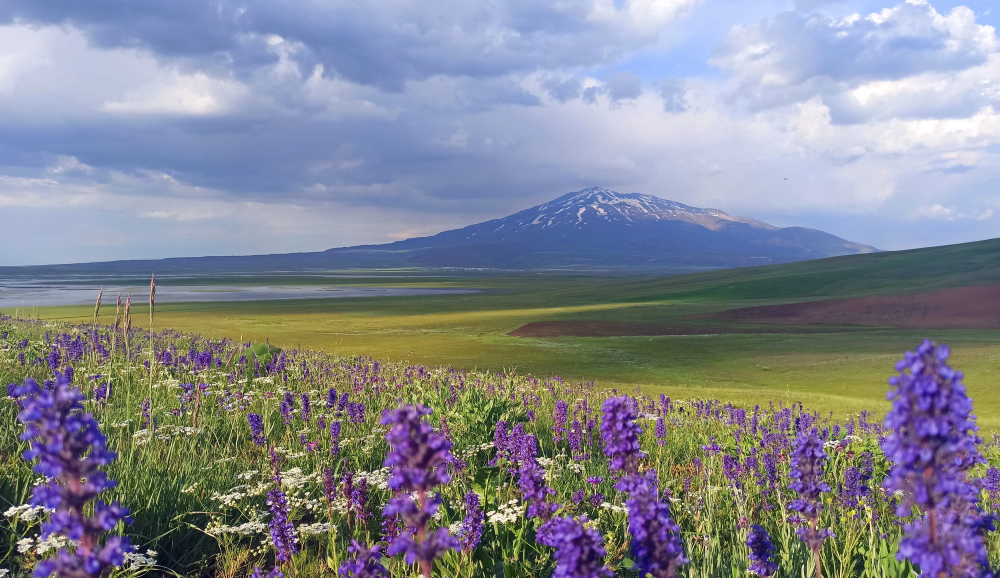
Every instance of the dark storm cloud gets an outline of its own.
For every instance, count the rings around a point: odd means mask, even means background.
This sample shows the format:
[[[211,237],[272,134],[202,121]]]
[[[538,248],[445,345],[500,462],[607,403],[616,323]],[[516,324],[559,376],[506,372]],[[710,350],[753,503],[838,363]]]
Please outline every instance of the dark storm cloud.
[[[422,80],[438,74],[478,77],[492,77],[537,69],[600,65],[613,62],[626,51],[655,41],[659,29],[635,24],[626,11],[606,18],[594,18],[592,3],[536,0],[511,0],[503,2],[472,2],[453,0],[419,3],[390,0],[366,2],[297,2],[202,0],[111,0],[66,1],[8,0],[0,9],[3,20],[43,24],[67,24],[81,29],[93,43],[106,48],[133,47],[147,49],[160,56],[184,59],[191,65],[209,69],[230,67],[244,74],[278,59],[266,46],[272,34],[302,46],[293,57],[307,74],[317,64],[323,64],[327,72],[353,81],[399,92],[409,80]],[[666,16],[672,16],[684,3],[666,9]]]

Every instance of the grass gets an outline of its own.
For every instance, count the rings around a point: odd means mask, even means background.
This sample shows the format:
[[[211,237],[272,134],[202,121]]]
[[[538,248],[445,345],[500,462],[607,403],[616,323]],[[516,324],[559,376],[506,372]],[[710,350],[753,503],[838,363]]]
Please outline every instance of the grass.
[[[527,517],[516,470],[492,443],[500,420],[536,437],[531,440],[558,516],[574,517],[600,533],[606,554],[602,558],[618,578],[642,578],[634,571],[624,494],[618,491],[600,440],[601,406],[610,393],[590,387],[522,375],[464,372],[294,350],[277,351],[165,332],[152,338],[159,354],[147,372],[148,352],[135,349],[150,340],[141,330],[132,333],[133,355],[125,359],[120,333],[103,326],[95,340],[91,327],[0,319],[0,383],[51,378],[48,358],[55,344],[60,372],[71,365],[87,398],[83,407],[94,414],[119,458],[106,469],[121,484],[106,496],[132,509],[134,524],[113,529],[128,536],[142,551],[155,550],[157,564],[118,569],[113,577],[168,576],[245,578],[255,565],[268,569],[276,563],[266,524],[271,518],[263,493],[280,488],[290,499],[288,516],[297,529],[302,551],[280,565],[286,576],[332,577],[347,556],[350,539],[386,546],[382,509],[393,494],[386,486],[386,428],[378,422],[383,410],[414,402],[433,408],[433,426],[446,427],[464,467],[449,467],[453,479],[440,489],[442,514],[430,525],[456,529],[469,512],[464,502],[470,491],[479,497],[487,519],[479,545],[466,553],[447,553],[432,566],[434,578],[547,577],[554,571],[554,551],[538,542],[541,520]],[[638,440],[647,456],[641,461],[671,493],[670,514],[677,522],[690,564],[681,567],[680,578],[727,578],[746,575],[748,524],[760,523],[776,541],[778,576],[812,576],[815,558],[795,536],[795,524],[789,521],[789,452],[799,427],[835,425],[806,410],[765,406],[758,419],[729,405],[676,398],[670,405],[646,397],[633,401],[643,430]],[[832,488],[817,524],[837,533],[818,553],[824,576],[835,578],[915,578],[913,567],[894,558],[900,528],[894,524],[892,496],[877,490],[888,466],[877,446],[879,429],[852,415],[849,424],[832,430],[825,475]],[[37,477],[20,455],[23,448],[14,400],[0,398],[0,510],[25,503]],[[40,558],[39,521],[6,516],[0,523],[0,568],[24,578]],[[369,485],[362,523],[339,495],[341,477],[349,471]],[[281,482],[273,482],[267,447],[251,442],[247,412],[261,413],[268,444],[280,455]],[[872,479],[861,479],[868,496],[858,499],[841,490],[848,468],[869,468]],[[397,556],[384,559],[394,577],[419,578],[421,569]],[[141,403],[150,393],[155,434],[141,412]],[[335,493],[325,500],[324,470],[331,470]],[[97,393],[107,381],[114,385],[107,405]],[[290,398],[295,407],[286,421],[278,404]],[[330,406],[328,387],[350,396]],[[341,437],[332,440],[326,423],[342,423]],[[301,417],[302,395],[311,399],[311,418]],[[992,533],[987,546],[996,560],[1000,539]],[[996,446],[982,447],[992,463],[1000,460]],[[747,464],[727,476],[724,464]],[[213,364],[192,361],[210,351]],[[565,424],[557,418],[560,403],[567,409]],[[664,421],[664,435],[655,432],[658,418]],[[567,439],[569,430],[580,434],[575,443]],[[705,451],[708,445],[719,447],[720,455]]]
[[[925,290],[1000,281],[1000,240],[936,248],[844,257],[784,265],[673,276],[600,276],[565,273],[531,274],[455,274],[448,276],[409,271],[381,272],[346,272],[359,277],[277,276],[214,278],[203,275],[183,283],[334,284],[481,289],[483,293],[460,295],[173,304],[157,304],[157,325],[207,335],[306,347],[343,355],[363,354],[386,360],[490,370],[511,369],[538,375],[559,375],[569,381],[595,380],[599,386],[715,397],[747,404],[768,400],[802,401],[821,411],[847,412],[884,405],[886,369],[897,356],[926,336],[950,343],[958,351],[985,428],[1000,428],[1000,393],[989,385],[1000,364],[1000,331],[906,331],[887,328],[811,328],[800,334],[778,333],[596,338],[518,338],[507,334],[528,322],[555,320],[601,320],[699,324],[686,316],[756,305]],[[92,317],[92,307],[39,308],[40,318],[82,322]],[[145,306],[134,306],[136,318],[144,317]]]

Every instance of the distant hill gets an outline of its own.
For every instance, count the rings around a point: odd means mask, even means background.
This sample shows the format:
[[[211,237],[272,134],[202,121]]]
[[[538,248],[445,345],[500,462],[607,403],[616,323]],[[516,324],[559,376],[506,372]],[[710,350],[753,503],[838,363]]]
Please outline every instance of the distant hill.
[[[799,227],[780,228],[748,218],[731,216],[721,210],[696,208],[649,195],[623,194],[601,188],[588,188],[509,216],[434,235],[386,244],[331,249],[323,252],[249,256],[187,258],[152,261],[123,261],[101,264],[103,272],[165,272],[175,269],[206,268],[216,271],[289,271],[314,269],[393,268],[397,267],[542,270],[659,270],[692,271],[793,262],[835,256],[878,252],[873,247],[845,240],[821,231]],[[23,273],[36,268],[20,268]],[[83,266],[69,266],[70,271]]]

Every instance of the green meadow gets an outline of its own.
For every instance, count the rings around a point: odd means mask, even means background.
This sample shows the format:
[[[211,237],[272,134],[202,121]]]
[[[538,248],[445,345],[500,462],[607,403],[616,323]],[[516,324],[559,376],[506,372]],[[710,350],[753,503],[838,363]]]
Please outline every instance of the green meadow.
[[[471,288],[481,290],[475,294],[237,302],[157,304],[154,326],[204,334],[351,355],[365,354],[376,359],[484,370],[510,370],[542,376],[559,375],[566,381],[595,381],[598,386],[685,398],[708,397],[750,405],[780,400],[804,402],[807,406],[841,415],[867,409],[884,409],[886,384],[895,360],[925,337],[952,345],[954,366],[963,371],[983,428],[1000,428],[1000,394],[996,387],[1000,361],[1000,330],[907,330],[868,326],[828,326],[781,327],[706,320],[700,316],[733,308],[814,300],[924,291],[1000,281],[1000,241],[990,241],[936,248],[846,257],[782,265],[671,276],[592,274],[557,272],[544,274],[395,272],[350,279],[311,277],[200,279],[203,283],[366,284],[378,286]],[[515,337],[508,334],[527,323],[544,321],[593,321],[638,322],[706,328],[704,334],[634,337]],[[40,318],[82,322],[92,318],[92,307],[51,307],[34,310]],[[136,320],[146,319],[145,295],[138,295],[132,312]],[[107,323],[113,314],[113,296],[106,295],[101,318]],[[757,333],[725,333],[728,328]]]

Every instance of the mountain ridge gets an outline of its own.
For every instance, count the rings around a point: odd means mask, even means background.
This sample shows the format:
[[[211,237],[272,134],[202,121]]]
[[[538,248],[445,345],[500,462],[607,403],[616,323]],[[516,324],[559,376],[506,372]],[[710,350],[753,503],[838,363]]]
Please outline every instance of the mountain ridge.
[[[778,227],[747,217],[732,216],[719,209],[698,208],[646,194],[624,194],[599,187],[589,187],[503,217],[428,236],[407,239],[385,244],[333,248],[320,252],[117,261],[103,263],[39,266],[18,269],[25,273],[30,269],[61,267],[70,270],[100,265],[122,271],[158,264],[158,268],[210,268],[223,271],[283,271],[329,269],[444,268],[530,270],[656,270],[680,272],[781,263],[844,255],[878,252],[874,247],[849,241],[821,231],[800,227]]]

